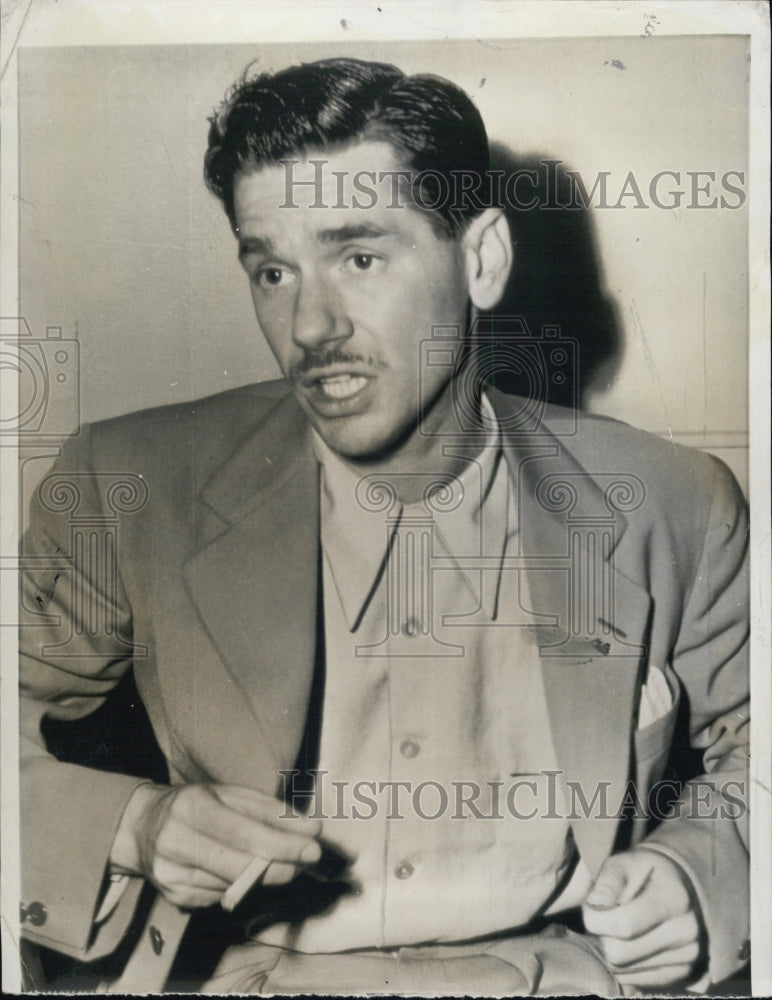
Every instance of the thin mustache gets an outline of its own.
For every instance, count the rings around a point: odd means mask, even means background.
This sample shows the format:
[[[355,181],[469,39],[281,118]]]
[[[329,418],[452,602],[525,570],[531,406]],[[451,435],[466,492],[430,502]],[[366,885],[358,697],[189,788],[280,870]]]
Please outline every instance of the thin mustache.
[[[373,368],[386,368],[384,362],[377,358],[360,354],[347,353],[338,349],[330,349],[325,351],[315,352],[307,352],[299,362],[291,367],[288,376],[291,382],[297,382],[310,371],[318,372],[328,367],[343,364],[363,364]]]

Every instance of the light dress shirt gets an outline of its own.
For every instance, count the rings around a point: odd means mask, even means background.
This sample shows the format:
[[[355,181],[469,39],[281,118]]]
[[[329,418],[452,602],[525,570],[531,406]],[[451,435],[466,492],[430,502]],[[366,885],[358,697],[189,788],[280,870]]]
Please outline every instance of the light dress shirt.
[[[523,574],[501,568],[500,559],[515,548],[517,528],[514,493],[496,419],[485,400],[488,436],[482,451],[466,464],[460,476],[431,491],[431,470],[413,477],[404,494],[425,496],[423,501],[401,504],[379,476],[360,476],[316,437],[315,444],[322,467],[321,520],[326,663],[319,760],[312,814],[323,817],[323,839],[350,862],[347,876],[352,889],[323,914],[305,919],[300,926],[275,925],[257,935],[260,941],[311,953],[465,940],[521,926],[542,910],[567,878],[575,853],[559,789],[536,645],[524,641],[522,625],[529,621]],[[487,568],[474,568],[478,557],[489,557]]]

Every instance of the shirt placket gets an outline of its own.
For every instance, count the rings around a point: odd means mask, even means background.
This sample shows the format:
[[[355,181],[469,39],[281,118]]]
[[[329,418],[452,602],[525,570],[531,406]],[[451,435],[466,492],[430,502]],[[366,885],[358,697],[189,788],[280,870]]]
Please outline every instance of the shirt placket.
[[[446,738],[448,723],[447,713],[433,708],[440,704],[447,660],[457,661],[461,646],[443,641],[438,622],[439,608],[448,608],[454,588],[447,569],[433,573],[432,560],[441,549],[433,512],[426,504],[405,506],[395,530],[387,574],[389,621],[386,651],[388,658],[390,732],[388,793],[381,798],[387,813],[383,923],[384,940],[395,940],[409,931],[417,903],[430,895],[436,863],[431,815],[448,809],[442,797],[449,786],[451,763],[436,752]]]

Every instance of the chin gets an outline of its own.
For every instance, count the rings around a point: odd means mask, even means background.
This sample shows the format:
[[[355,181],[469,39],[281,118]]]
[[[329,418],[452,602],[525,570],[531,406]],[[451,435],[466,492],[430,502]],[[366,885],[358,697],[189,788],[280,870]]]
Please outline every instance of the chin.
[[[339,441],[333,438],[323,438],[328,446],[336,453],[345,459],[365,464],[373,463],[388,456],[394,450],[387,445],[376,445],[369,443],[354,443]]]
[[[391,434],[366,434],[368,435],[326,433],[324,428],[316,428],[328,447],[345,459],[361,463],[365,465],[382,461],[392,455],[400,446],[405,436],[396,432]]]

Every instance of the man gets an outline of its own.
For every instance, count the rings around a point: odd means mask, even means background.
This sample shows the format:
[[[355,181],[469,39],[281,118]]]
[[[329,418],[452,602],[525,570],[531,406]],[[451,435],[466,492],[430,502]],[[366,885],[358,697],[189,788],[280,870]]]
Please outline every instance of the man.
[[[46,619],[24,633],[24,928],[32,940],[90,961],[113,950],[125,936],[144,881],[160,898],[137,950],[143,963],[167,963],[187,911],[233,909],[246,933],[231,940],[205,990],[245,992],[603,992],[723,980],[747,958],[747,842],[742,831],[747,734],[745,510],[735,482],[719,462],[619,424],[486,391],[478,374],[497,342],[491,320],[512,266],[512,238],[489,183],[486,131],[472,102],[449,82],[357,60],[333,59],[241,82],[211,124],[205,177],[229,216],[258,319],[285,380],[85,427],[38,490],[25,543],[25,606]],[[80,719],[102,703],[131,664],[169,772],[168,786],[64,763],[46,753],[41,719]],[[665,813],[657,785],[672,749],[699,751],[702,771]],[[98,545],[98,525],[126,510],[114,547]],[[120,498],[112,471],[130,470]]]

